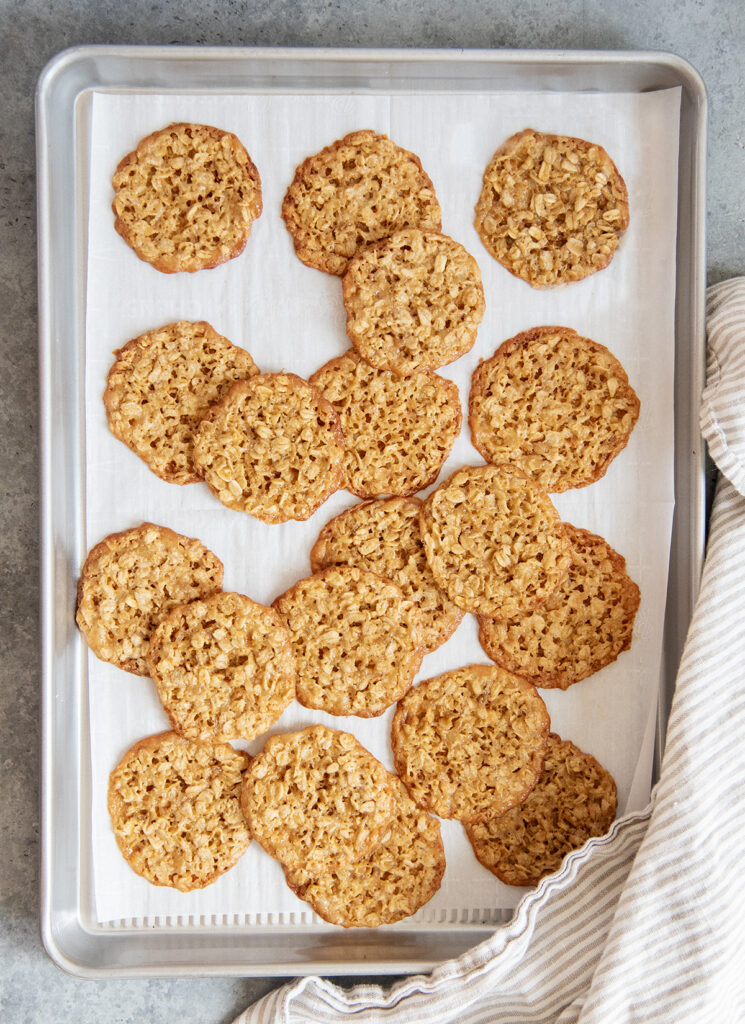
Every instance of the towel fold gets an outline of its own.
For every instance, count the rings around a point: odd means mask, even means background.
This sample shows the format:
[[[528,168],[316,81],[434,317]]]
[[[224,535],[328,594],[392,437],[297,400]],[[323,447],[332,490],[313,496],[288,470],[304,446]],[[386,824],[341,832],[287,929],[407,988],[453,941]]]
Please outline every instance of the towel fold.
[[[721,475],[716,490],[702,584],[679,668],[660,777],[646,810],[617,820],[609,834],[568,855],[560,871],[546,879],[521,902],[511,922],[462,957],[439,966],[430,975],[406,978],[387,989],[366,985],[346,991],[320,978],[304,978],[273,992],[239,1016],[234,1024],[330,1024],[353,1020],[365,1024],[573,1024],[705,1024],[743,1024],[745,1008],[745,738],[745,277],[711,287],[707,294],[708,355],[706,388],[702,399],[701,428]]]

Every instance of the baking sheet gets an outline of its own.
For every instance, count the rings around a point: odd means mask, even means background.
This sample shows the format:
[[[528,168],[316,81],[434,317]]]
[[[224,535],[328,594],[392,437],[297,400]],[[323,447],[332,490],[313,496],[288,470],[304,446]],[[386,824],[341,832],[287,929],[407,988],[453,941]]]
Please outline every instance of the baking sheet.
[[[471,370],[507,336],[540,323],[563,323],[607,345],[621,359],[642,401],[642,415],[629,445],[601,482],[555,499],[564,518],[604,535],[625,557],[643,593],[632,650],[602,672],[564,693],[542,691],[557,731],[599,757],[619,782],[620,812],[643,806],[648,796],[661,650],[673,491],[673,336],[679,89],[644,94],[360,95],[141,96],[95,93],[92,105],[86,354],[86,529],[88,547],[109,533],[148,519],[200,538],[226,563],[225,586],[267,603],[308,570],[308,550],[323,523],[355,500],[344,491],[332,497],[308,523],[269,526],[223,508],[202,484],[179,488],[163,483],[107,431],[101,398],[112,350],[140,332],[178,318],[206,319],[233,341],[248,348],[262,370],[288,369],[306,376],[346,347],[339,281],[300,265],[278,214],[282,196],[298,162],[342,134],[359,127],[373,127],[418,153],[435,184],[443,211],[443,229],[465,244],[481,264],[488,308],[472,353],[441,372],[457,382],[465,410]],[[632,222],[609,269],[564,289],[536,292],[509,275],[487,255],[470,223],[483,169],[498,142],[526,125],[598,140],[613,155],[630,189]],[[264,210],[241,257],[220,268],[195,275],[160,275],[135,257],[113,231],[110,179],[118,160],[145,134],[174,120],[204,121],[235,131],[246,144],[263,178]],[[211,919],[222,914],[253,925],[279,920],[278,914],[315,928],[313,915],[285,888],[279,867],[254,844],[235,869],[204,892],[186,895],[150,886],[130,871],[115,845],[105,808],[108,773],[132,741],[168,726],[150,681],[126,674],[89,656],[88,660],[92,794],[91,827],[97,920]],[[459,825],[448,822],[442,824],[448,865],[442,889],[414,920],[395,927],[404,929],[513,906],[524,892],[503,886],[475,861]],[[392,711],[377,720],[337,719],[292,705],[272,733],[319,721],[351,731],[390,767],[388,733]],[[424,660],[420,679],[471,661],[486,662],[469,615],[449,643]],[[481,462],[464,431],[440,478],[461,464]]]

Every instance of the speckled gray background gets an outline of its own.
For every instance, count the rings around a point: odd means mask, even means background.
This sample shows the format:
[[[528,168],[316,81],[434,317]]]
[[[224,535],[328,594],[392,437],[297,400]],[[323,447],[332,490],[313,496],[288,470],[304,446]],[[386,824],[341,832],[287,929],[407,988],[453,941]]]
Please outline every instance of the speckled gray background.
[[[279,981],[198,979],[91,982],[68,978],[47,960],[38,938],[38,834],[39,690],[38,621],[36,266],[33,94],[37,78],[47,60],[64,47],[87,43],[340,46],[506,47],[600,49],[650,49],[672,51],[688,59],[704,76],[710,99],[708,186],[708,274],[710,283],[745,271],[745,5],[742,0],[549,0],[363,0],[346,3],[335,0],[231,0],[182,3],[165,0],[0,0],[0,304],[2,340],[0,374],[0,651],[2,657],[0,847],[0,1017],[6,1024],[121,1022],[224,1024]]]

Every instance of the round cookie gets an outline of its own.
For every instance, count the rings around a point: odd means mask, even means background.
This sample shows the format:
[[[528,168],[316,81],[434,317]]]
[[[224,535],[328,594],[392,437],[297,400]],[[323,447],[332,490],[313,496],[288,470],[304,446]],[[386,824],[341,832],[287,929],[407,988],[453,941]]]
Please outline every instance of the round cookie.
[[[140,258],[164,273],[191,272],[214,267],[238,256],[244,250],[253,222],[262,212],[261,184],[258,172],[241,142],[235,135],[211,126],[185,123],[175,123],[142,139],[135,150],[122,159],[113,177],[115,229]]]
[[[282,216],[292,237],[297,256],[306,265],[339,276],[346,271],[349,260],[361,246],[389,236],[400,229],[412,227],[440,230],[441,213],[432,182],[423,169],[418,157],[397,145],[386,136],[369,130],[361,130],[349,134],[307,159],[299,166],[283,200]]]
[[[498,621],[480,617],[479,641],[486,654],[500,666],[527,679],[537,687],[565,689],[605,667],[631,646],[634,621],[640,602],[640,590],[627,574],[625,560],[603,538],[565,523],[574,557],[567,576],[542,607],[520,616]]]
[[[445,858],[439,822],[417,807],[400,781],[394,775],[391,782],[396,794],[396,808],[387,834],[379,846],[364,858],[331,872],[311,877],[305,872],[285,872],[288,884],[298,897],[308,903],[317,914],[329,923],[346,927],[377,927],[394,923],[413,914],[431,899],[440,886],[445,868]]]
[[[568,572],[572,557],[570,542],[559,516],[545,491],[518,471],[506,466],[466,466],[457,471],[429,495],[420,512],[420,526],[427,559],[437,583],[460,608],[495,618],[508,618],[540,606],[558,587]]]
[[[258,370],[248,352],[234,345],[205,322],[178,321],[141,335],[114,352],[116,360],[109,372],[103,398],[111,432],[144,460],[152,471],[162,479],[177,484],[193,483],[201,479],[193,464],[192,451],[196,427],[215,403],[222,398],[232,384],[257,374]]]
[[[606,834],[615,818],[617,809],[617,791],[613,778],[594,758],[568,741],[562,741],[558,735],[551,733],[548,739],[544,772],[539,782],[522,804],[487,822],[467,826],[467,834],[478,860],[505,884],[519,886],[535,886],[545,876],[557,870],[567,853],[582,846],[589,838]]]
[[[268,524],[307,519],[343,483],[344,441],[337,414],[315,387],[293,374],[261,374],[233,385],[223,399],[214,406],[197,428],[194,446],[194,463],[212,492],[228,508],[246,512]]]
[[[275,610],[258,604],[241,594],[222,592],[173,609],[155,630],[148,649],[147,664],[161,701],[174,729],[185,737],[196,740],[227,741],[240,738],[250,740],[269,728],[292,701],[295,691],[295,664],[287,628]]]
[[[365,502],[352,507],[334,518],[324,527],[311,551],[310,559],[313,573],[333,565],[354,565],[383,575],[398,585],[406,598],[413,602],[417,611],[420,642],[423,655],[432,652],[449,638],[462,620],[464,613],[437,585],[427,562],[419,526],[420,498],[393,498]]]
[[[140,527],[109,535],[91,550],[84,564],[78,585],[76,620],[92,651],[101,659],[135,674],[148,676],[146,658],[148,645],[155,627],[176,605],[214,594],[222,589],[223,566],[219,559],[198,540],[182,536],[167,528],[144,522]]]
[[[421,371],[405,377],[371,367],[353,349],[342,356],[331,360],[312,375],[309,381],[320,389],[339,415],[346,445],[344,487],[361,498],[373,498],[385,495],[409,495],[428,486],[435,480],[448,456],[460,429],[462,417],[457,387],[453,382],[428,371]]]
[[[193,743],[171,731],[140,740],[124,756],[110,776],[108,791],[108,807],[117,844],[132,869],[154,885],[173,887],[183,892],[204,888],[233,866],[248,847],[251,837],[242,815],[239,800],[243,772],[250,760],[247,754],[233,750],[228,744]]]
[[[613,459],[625,448],[639,415],[640,403],[623,367],[607,348],[564,327],[546,326],[526,331],[504,342],[490,359],[481,362],[474,373],[469,400],[469,423],[473,444],[487,462],[514,464],[551,493],[586,486],[602,477]]]
[[[278,735],[269,739],[260,754],[255,757],[245,775],[241,795],[241,807],[252,835],[266,851],[291,871],[301,870],[313,874],[331,871],[364,857],[379,844],[387,832],[395,810],[395,793],[388,771],[351,734],[316,725],[296,733]]]
[[[422,661],[416,611],[412,603],[405,599],[401,589],[389,580],[366,570],[346,565],[326,569],[297,583],[274,602],[276,608],[287,624],[297,667],[297,700],[305,706],[335,715],[354,715],[365,718],[378,716],[409,689]]]
[[[443,818],[455,818],[465,823],[482,822],[503,813],[524,799],[541,776],[550,721],[545,705],[530,683],[495,666],[469,665],[422,682],[400,701],[392,723],[392,744],[395,768],[415,802]]]
[[[373,366],[404,376],[420,369],[434,370],[454,361],[472,348],[485,307],[480,271],[475,260],[460,243],[439,232],[410,228],[359,250],[350,261],[342,282],[347,334],[358,353]]]
[[[612,160],[601,146],[576,138],[546,134],[527,129],[507,139],[493,156],[484,173],[482,192],[476,205],[475,227],[489,253],[511,273],[535,287],[546,287],[579,280],[607,266],[614,256],[620,237],[629,224],[628,190]]]

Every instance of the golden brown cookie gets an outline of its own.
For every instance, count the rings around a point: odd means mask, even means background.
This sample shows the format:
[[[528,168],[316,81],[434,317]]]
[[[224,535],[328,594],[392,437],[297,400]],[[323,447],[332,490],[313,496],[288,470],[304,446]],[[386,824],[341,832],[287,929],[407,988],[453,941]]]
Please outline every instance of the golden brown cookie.
[[[485,308],[483,287],[477,263],[461,244],[440,232],[409,228],[359,250],[351,260],[342,281],[347,333],[354,347],[364,360],[373,366],[403,375],[422,369],[434,370],[454,361],[472,348]]]
[[[568,575],[541,608],[500,622],[480,616],[479,640],[486,654],[500,666],[527,679],[537,687],[565,689],[605,667],[631,646],[634,621],[640,602],[640,590],[627,574],[625,560],[604,539],[585,530],[565,524],[572,547],[573,557]]]
[[[339,419],[331,405],[315,387],[293,374],[261,374],[233,385],[223,399],[214,406],[197,428],[194,446],[194,463],[217,498],[229,508],[246,512],[268,524],[307,519],[341,485],[345,450]]]
[[[473,444],[488,463],[512,463],[551,493],[586,486],[602,477],[613,459],[625,448],[639,415],[640,402],[621,364],[607,348],[564,327],[546,326],[525,331],[504,342],[490,359],[481,362],[474,373],[469,400],[469,423]]]
[[[156,628],[148,648],[147,665],[161,701],[175,731],[193,740],[224,741],[240,738],[250,740],[271,727],[293,699],[295,691],[295,663],[287,627],[275,610],[256,603],[241,594],[221,592],[210,597],[175,607]]]
[[[508,618],[541,605],[558,587],[568,572],[572,557],[570,543],[558,514],[545,491],[518,471],[506,466],[466,466],[456,472],[429,495],[420,512],[420,524],[426,556],[438,585],[463,609],[496,618]]]
[[[507,139],[496,152],[485,170],[482,191],[476,206],[475,226],[485,246],[494,258],[513,274],[535,287],[545,287],[579,280],[609,265],[629,221],[628,189],[612,160],[601,146],[576,138],[546,134],[527,129]]]
[[[103,397],[110,429],[115,436],[139,455],[160,478],[172,483],[185,484],[199,481],[201,477],[195,470],[192,455],[195,429],[213,405],[222,398],[232,384],[257,374],[258,370],[248,352],[234,345],[205,322],[178,321],[141,335],[114,352],[116,360],[109,372]]]
[[[465,823],[482,822],[503,813],[524,799],[541,776],[550,721],[546,707],[532,684],[497,667],[470,665],[421,682],[399,702],[392,726],[392,744],[395,768],[415,802],[444,818],[456,818]]]
[[[342,356],[331,360],[312,375],[309,381],[320,389],[339,415],[346,445],[346,454],[344,487],[363,499],[388,495],[409,495],[432,484],[448,456],[460,429],[462,417],[457,387],[453,382],[428,371],[421,371],[405,377],[371,367],[352,350]]]
[[[297,665],[297,700],[305,706],[335,715],[377,716],[402,696],[411,686],[422,660],[416,610],[395,583],[367,570],[345,565],[326,569],[297,583],[274,602],[276,608],[287,624]]]
[[[334,871],[310,877],[307,872],[285,872],[289,887],[327,922],[345,927],[377,927],[391,924],[413,914],[432,898],[440,886],[445,868],[445,859],[438,821],[416,806],[399,780],[393,775],[390,781],[396,792],[396,808],[387,833],[380,845],[364,858]]]
[[[507,885],[534,886],[545,876],[557,870],[567,853],[582,846],[588,839],[605,834],[616,817],[617,793],[614,780],[595,758],[551,732],[548,739],[544,772],[536,786],[521,804],[501,816],[480,824],[470,824],[466,830],[477,859]]]
[[[278,735],[270,738],[245,774],[241,796],[241,806],[252,835],[267,853],[279,860],[290,871],[306,871],[311,874],[331,871],[364,857],[380,843],[387,832],[395,810],[395,794],[388,771],[351,734],[316,725],[296,733]]]
[[[223,566],[219,559],[198,540],[182,536],[167,528],[149,523],[144,523],[138,527],[108,536],[91,550],[83,567],[78,585],[76,620],[92,651],[100,658],[134,674],[147,675],[146,653],[154,628],[176,605],[214,594],[222,589]]]
[[[464,613],[437,585],[427,562],[419,528],[419,513],[422,503],[419,498],[394,498],[365,502],[348,509],[326,524],[311,551],[311,567],[313,572],[335,565],[354,565],[385,576],[400,587],[405,597],[413,602],[417,610],[420,641],[424,655],[433,651],[449,638],[462,620]]]
[[[175,123],[142,139],[135,150],[121,160],[113,177],[115,229],[140,258],[164,273],[191,272],[214,267],[240,255],[247,242],[253,222],[262,212],[261,184],[258,172],[241,142],[234,134],[209,126],[185,123]]]
[[[307,265],[338,276],[344,273],[349,260],[362,245],[384,238],[403,228],[412,227],[440,230],[441,215],[433,184],[423,169],[418,156],[398,146],[386,136],[369,130],[360,130],[349,134],[304,161],[298,168],[283,201],[282,216],[291,235],[298,258]]]
[[[108,807],[117,844],[133,870],[154,885],[173,887],[183,892],[204,888],[233,866],[248,847],[251,838],[240,808],[239,799],[243,772],[251,761],[247,754],[233,750],[228,744],[195,743],[172,732],[166,732],[140,740],[126,754],[110,776],[108,791]]]

